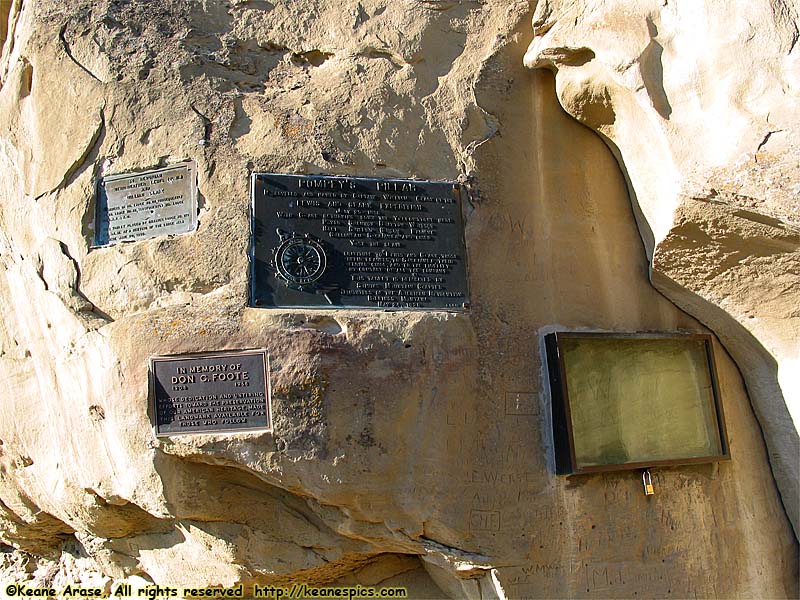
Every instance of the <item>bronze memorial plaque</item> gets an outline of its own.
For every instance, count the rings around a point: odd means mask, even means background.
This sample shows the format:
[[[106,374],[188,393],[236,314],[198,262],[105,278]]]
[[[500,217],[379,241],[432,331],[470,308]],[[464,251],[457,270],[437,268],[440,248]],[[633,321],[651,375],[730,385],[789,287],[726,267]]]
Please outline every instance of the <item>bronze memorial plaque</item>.
[[[262,307],[360,308],[417,310],[462,310],[469,307],[467,272],[459,187],[452,183],[394,179],[266,174],[256,173],[252,180],[252,208],[251,305]]]
[[[157,436],[187,433],[271,429],[270,396],[266,349],[155,357],[150,359],[151,414]]]
[[[94,246],[99,247],[121,242],[147,239],[162,235],[189,233],[197,228],[197,201],[196,168],[192,161],[186,161],[168,167],[144,172],[105,176],[98,182]]]

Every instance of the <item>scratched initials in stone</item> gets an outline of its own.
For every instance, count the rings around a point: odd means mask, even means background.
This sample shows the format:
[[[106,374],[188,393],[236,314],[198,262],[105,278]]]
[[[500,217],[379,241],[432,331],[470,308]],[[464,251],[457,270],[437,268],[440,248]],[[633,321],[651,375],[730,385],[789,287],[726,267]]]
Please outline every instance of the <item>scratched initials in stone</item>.
[[[474,531],[498,531],[500,528],[500,512],[498,511],[472,510],[470,513],[469,528]]]

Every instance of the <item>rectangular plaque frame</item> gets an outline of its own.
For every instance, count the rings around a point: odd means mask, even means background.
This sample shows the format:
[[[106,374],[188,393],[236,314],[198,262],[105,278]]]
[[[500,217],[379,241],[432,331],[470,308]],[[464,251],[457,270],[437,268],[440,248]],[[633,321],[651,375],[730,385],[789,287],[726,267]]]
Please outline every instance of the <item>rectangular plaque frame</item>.
[[[154,433],[157,437],[165,437],[197,433],[227,433],[268,432],[273,430],[269,354],[266,348],[254,349],[191,353],[175,355],[152,356],[149,361],[148,378],[148,411]],[[182,364],[188,375],[192,375],[190,361],[220,360],[221,365],[245,357],[255,357],[254,363],[262,369],[263,390],[260,385],[252,387],[246,386],[240,388],[234,385],[228,386],[234,390],[233,394],[257,391],[264,391],[264,425],[239,427],[236,423],[225,423],[187,426],[184,430],[162,430],[159,421],[159,380],[157,370],[159,363]],[[209,387],[224,387],[229,381],[223,380],[215,382],[197,381],[201,375],[235,373],[235,369],[227,370],[227,366],[225,370],[211,370],[197,371],[192,385],[200,385],[202,389],[198,390],[194,397],[216,395],[209,393],[201,393]],[[222,401],[231,399],[216,397],[208,402],[217,402],[216,407]],[[163,398],[167,402],[172,402],[174,410],[174,400],[178,395],[171,398]],[[246,405],[258,406],[261,404],[254,401]],[[198,419],[208,421],[211,417],[198,417]],[[179,393],[191,391],[187,390],[170,390]],[[175,385],[189,385],[180,380]],[[235,383],[242,380],[234,378],[229,383]],[[198,402],[187,397],[187,402]],[[244,398],[233,398],[238,401]],[[179,414],[176,409],[175,416]]]
[[[711,335],[702,334],[653,333],[556,332],[545,335],[545,349],[550,387],[556,474],[567,475],[630,470],[654,467],[698,464],[730,460],[729,446],[721,398]],[[704,347],[712,395],[710,402],[714,405],[708,407],[715,417],[715,431],[722,453],[695,457],[677,457],[673,459],[626,462],[622,463],[581,466],[576,456],[575,439],[567,379],[567,368],[564,358],[564,341],[582,338],[591,339],[604,338],[612,340],[638,339],[643,340],[672,340],[701,341]]]
[[[251,273],[250,306],[266,308],[417,310],[465,311],[470,306],[460,187],[455,183],[400,179],[253,173],[251,183]]]
[[[97,181],[93,239],[92,248],[101,248],[124,242],[147,240],[163,235],[182,235],[195,231],[198,223],[197,206],[197,168],[194,160],[186,160],[160,168],[146,171],[114,174],[103,177]],[[114,212],[114,223],[120,225],[120,230],[112,238],[112,208]],[[118,189],[108,189],[116,184]]]

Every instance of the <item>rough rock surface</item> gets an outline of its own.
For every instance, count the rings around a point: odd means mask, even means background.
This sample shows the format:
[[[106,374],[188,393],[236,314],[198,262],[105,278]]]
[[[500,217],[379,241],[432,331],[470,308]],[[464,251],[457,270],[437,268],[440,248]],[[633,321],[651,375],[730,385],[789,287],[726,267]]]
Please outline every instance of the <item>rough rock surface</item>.
[[[738,0],[721,8],[712,2],[649,0],[632,3],[621,0],[540,0],[532,22],[536,36],[524,58],[527,65],[555,70],[559,101],[568,112],[601,135],[614,152],[626,175],[651,267],[651,281],[665,295],[714,330],[739,365],[764,434],[776,480],[796,534],[800,529],[800,310],[800,59],[798,3],[784,0]]]
[[[522,66],[532,35],[528,1],[260,1],[16,1],[0,3],[8,22],[0,67],[0,173],[0,310],[0,363],[4,377],[0,424],[0,531],[16,550],[4,553],[4,578],[43,584],[135,581],[175,585],[231,585],[238,582],[405,585],[413,597],[781,597],[797,595],[797,544],[770,470],[771,458],[786,504],[790,470],[779,471],[793,431],[768,395],[787,380],[766,377],[764,364],[786,358],[750,324],[750,336],[764,344],[759,356],[733,343],[731,329],[718,329],[738,362],[715,344],[733,460],[719,464],[656,470],[656,497],[644,498],[638,472],[566,478],[554,475],[540,339],[552,329],[708,331],[649,284],[647,256],[681,295],[654,276],[652,280],[716,331],[719,323],[689,303],[690,293],[720,311],[722,326],[739,318],[738,309],[702,296],[717,293],[748,307],[788,349],[794,317],[775,286],[797,287],[788,268],[764,277],[768,298],[753,295],[751,275],[763,263],[789,262],[795,247],[789,201],[790,139],[775,131],[764,144],[774,172],[749,164],[732,174],[697,150],[690,159],[714,168],[716,196],[690,202],[681,195],[648,198],[625,160],[639,219],[632,210],[625,178],[603,140],[563,112],[555,99],[611,140],[601,125],[624,110],[582,79],[569,84],[588,98],[582,111],[566,102],[564,71],[601,63],[599,46],[567,52],[529,51],[530,65],[558,64],[558,77]],[[272,311],[247,308],[249,179],[252,170],[461,180],[471,192],[464,208],[473,310],[467,314],[348,311]],[[147,414],[147,362],[150,355],[266,346],[271,351],[274,432],[154,437]],[[188,157],[199,164],[200,226],[194,234],[90,249],[95,180],[105,174],[149,168]],[[598,15],[601,7],[547,22],[559,7],[542,4],[536,18],[553,25],[542,41]],[[774,177],[771,193],[742,200],[745,188]],[[608,44],[641,26],[632,12]],[[713,79],[697,101],[725,100]],[[650,119],[613,121],[644,132]],[[709,272],[698,289],[691,269]],[[775,220],[752,220],[753,211],[770,212]],[[717,247],[718,267],[702,252]]]

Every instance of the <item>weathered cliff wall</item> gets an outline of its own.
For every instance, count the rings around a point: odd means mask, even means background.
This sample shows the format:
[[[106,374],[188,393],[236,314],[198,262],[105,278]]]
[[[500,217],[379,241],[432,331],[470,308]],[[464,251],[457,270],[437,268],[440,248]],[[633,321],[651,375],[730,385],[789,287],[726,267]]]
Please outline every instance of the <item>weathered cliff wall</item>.
[[[706,231],[713,210],[744,221],[735,234],[710,236],[711,243],[744,243],[740,263],[778,263],[757,248],[791,247],[794,234],[758,233],[743,207],[716,203],[644,197],[660,186],[639,184],[624,160],[630,186],[603,140],[563,111],[565,78],[522,65],[533,36],[529,2],[365,1],[231,2],[16,2],[2,5],[10,17],[0,67],[1,183],[0,361],[5,382],[0,409],[0,524],[4,541],[43,560],[8,551],[4,578],[46,584],[134,581],[176,585],[230,585],[237,582],[406,585],[412,597],[796,596],[798,547],[770,470],[770,458],[787,507],[790,448],[770,431],[770,422],[792,440],[769,394],[786,380],[766,377],[764,360],[785,358],[760,337],[764,353],[729,355],[715,344],[732,454],[730,463],[656,470],[657,495],[645,499],[637,472],[567,478],[554,475],[540,338],[553,329],[708,331],[657,291],[648,280],[648,255],[657,274],[710,269],[708,254],[679,231]],[[467,313],[278,310],[248,309],[249,173],[253,171],[363,175],[463,181],[470,193],[464,208],[473,309]],[[274,432],[155,438],[147,414],[147,361],[153,355],[263,346],[271,350]],[[89,249],[96,181],[101,175],[148,168],[188,157],[199,164],[200,226],[194,234]],[[757,281],[775,303],[750,296],[747,269],[703,278],[709,290],[743,289],[736,299],[790,342],[791,314],[771,285],[797,286],[788,267]],[[775,189],[764,202],[788,223],[788,196]],[[717,322],[688,302],[688,292],[666,292],[716,331]],[[722,302],[713,303],[725,324],[740,315]],[[675,275],[677,284],[703,298],[702,291]],[[790,225],[768,221],[762,227],[791,232]],[[766,240],[762,246],[747,246],[747,236]],[[771,449],[768,455],[751,398]],[[680,220],[655,220],[651,210]],[[740,180],[714,172],[732,187]]]
[[[797,2],[780,0],[733,2],[722,8],[712,3],[657,0],[632,3],[613,0],[543,0],[537,4],[533,25],[536,36],[525,57],[527,66],[554,69],[560,102],[569,113],[599,133],[609,143],[626,175],[651,267],[651,281],[664,294],[715,331],[739,365],[766,438],[771,464],[796,533],[800,527],[800,481],[798,427],[800,423],[800,313],[800,211],[797,169],[800,152],[800,58]]]

